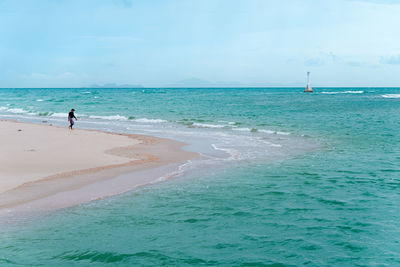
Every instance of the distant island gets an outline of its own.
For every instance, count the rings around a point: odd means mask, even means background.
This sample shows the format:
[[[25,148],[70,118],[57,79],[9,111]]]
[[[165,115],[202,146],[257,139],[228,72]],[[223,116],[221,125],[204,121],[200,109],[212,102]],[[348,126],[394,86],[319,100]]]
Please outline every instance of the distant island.
[[[303,85],[299,82],[285,83],[281,83],[259,82],[248,83],[232,82],[220,82],[222,81],[215,82],[194,77],[186,79],[184,79],[168,85],[163,87],[175,87],[180,88],[184,87],[195,88],[220,88],[231,87],[235,88],[244,87],[299,87]]]
[[[93,84],[89,87],[91,88],[143,88],[143,86],[139,84],[120,84],[112,83],[108,83],[103,85]]]

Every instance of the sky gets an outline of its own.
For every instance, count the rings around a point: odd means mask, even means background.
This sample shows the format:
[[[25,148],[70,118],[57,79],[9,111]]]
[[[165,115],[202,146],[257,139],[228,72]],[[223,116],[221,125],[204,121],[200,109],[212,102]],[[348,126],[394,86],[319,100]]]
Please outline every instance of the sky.
[[[27,87],[90,87],[96,85],[116,84],[141,85],[145,87],[207,86],[305,86],[306,72],[311,71],[311,86],[400,86],[400,0],[79,0],[0,0],[0,87],[6,88]]]

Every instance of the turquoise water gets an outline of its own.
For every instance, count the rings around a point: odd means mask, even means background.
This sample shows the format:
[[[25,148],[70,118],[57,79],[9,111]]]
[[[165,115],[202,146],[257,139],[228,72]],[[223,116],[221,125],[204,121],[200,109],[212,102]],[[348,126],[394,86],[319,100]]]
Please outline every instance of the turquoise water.
[[[0,229],[0,266],[40,265],[50,266],[93,265],[97,266],[132,265],[177,266],[194,265],[257,266],[393,266],[400,265],[400,167],[400,88],[317,88],[314,94],[304,94],[300,88],[287,88],[227,89],[0,89],[0,117],[36,122],[44,121],[67,126],[66,113],[73,107],[80,118],[76,127],[151,134],[183,140],[189,143],[188,149],[198,151],[207,157],[207,161],[193,167],[178,178],[135,190],[123,195],[81,205],[37,217],[13,219],[12,223],[3,223]]]

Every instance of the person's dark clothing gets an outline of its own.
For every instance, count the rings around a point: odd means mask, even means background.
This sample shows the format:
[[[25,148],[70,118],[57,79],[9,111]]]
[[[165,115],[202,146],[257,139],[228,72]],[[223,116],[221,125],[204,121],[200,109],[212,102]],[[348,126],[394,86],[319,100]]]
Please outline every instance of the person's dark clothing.
[[[74,123],[74,119],[76,120],[77,118],[75,116],[73,111],[71,111],[70,113],[69,111],[68,120],[70,123],[69,129],[70,128],[72,130]]]
[[[73,111],[72,111],[68,113],[70,114],[68,116],[69,120],[72,120],[70,119],[75,118],[76,120],[76,118]]]

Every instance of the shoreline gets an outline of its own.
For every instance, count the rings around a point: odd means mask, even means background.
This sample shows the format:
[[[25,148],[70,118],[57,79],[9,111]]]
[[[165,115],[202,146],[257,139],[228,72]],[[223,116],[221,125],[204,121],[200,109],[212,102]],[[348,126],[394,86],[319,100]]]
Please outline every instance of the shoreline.
[[[163,175],[174,165],[175,169],[181,164],[200,157],[198,153],[181,150],[187,144],[173,140],[143,135],[114,133],[96,130],[75,129],[71,132],[66,128],[45,124],[28,123],[12,120],[0,119],[0,126],[8,131],[8,133],[2,133],[0,142],[7,142],[8,150],[0,152],[0,163],[4,166],[23,159],[33,159],[34,163],[27,166],[20,164],[25,170],[12,169],[19,166],[10,166],[5,170],[0,168],[0,181],[3,185],[0,189],[0,213],[8,213],[18,210],[55,210],[106,197],[123,193],[146,184],[150,184]],[[87,160],[86,164],[87,168],[82,168],[86,162],[79,162],[78,166],[71,166],[67,163],[58,162],[65,159],[64,155],[72,152],[77,154],[70,155],[72,159],[77,156]],[[86,144],[80,144],[69,150],[69,141],[77,139],[72,134],[85,139]],[[60,169],[67,170],[60,172],[50,169],[46,162],[39,161],[50,160]],[[111,180],[124,177],[125,182],[123,187],[113,184]],[[18,173],[26,177],[17,184],[13,181],[7,181],[11,177],[18,179]],[[41,176],[30,175],[23,172],[33,171],[52,174]],[[87,149],[93,149],[98,155],[91,155],[90,150],[86,158],[78,153],[85,154]],[[45,143],[54,138],[57,148]],[[28,144],[36,142],[38,149],[31,149]],[[18,138],[18,134],[25,133],[27,139]],[[67,149],[60,154],[53,149]],[[47,155],[51,150],[55,154],[49,159]],[[37,133],[45,137],[35,139]],[[19,148],[19,151],[14,151],[13,145]],[[40,157],[32,157],[35,151]],[[41,200],[49,199],[47,204]],[[148,174],[140,176],[139,172]],[[58,201],[56,195],[62,196]],[[12,131],[18,133],[11,136]],[[41,203],[39,205],[30,205],[34,203]],[[64,137],[68,140],[58,140]],[[91,188],[85,192],[84,188]],[[101,154],[98,149],[103,149]],[[45,150],[41,155],[41,149]]]

